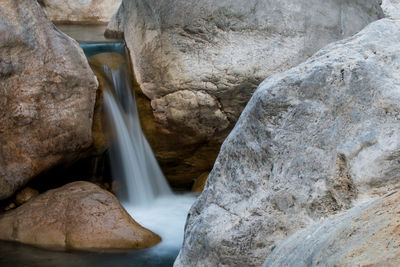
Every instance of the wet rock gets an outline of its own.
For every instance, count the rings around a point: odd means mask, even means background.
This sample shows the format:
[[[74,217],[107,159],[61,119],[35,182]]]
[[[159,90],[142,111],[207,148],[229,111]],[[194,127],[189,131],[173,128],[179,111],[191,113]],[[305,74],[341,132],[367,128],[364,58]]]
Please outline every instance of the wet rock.
[[[33,198],[39,195],[39,192],[33,188],[27,187],[25,188],[19,192],[17,194],[15,198],[16,203],[17,205],[21,205],[29,201]]]
[[[345,40],[328,45],[304,63],[288,71],[268,78],[259,87],[243,112],[237,124],[224,143],[215,165],[207,181],[206,188],[190,210],[185,230],[185,237],[182,249],[174,266],[260,266],[273,248],[288,236],[320,219],[350,208],[354,205],[399,188],[400,132],[400,77],[398,73],[400,66],[400,21],[385,19],[371,24],[358,34]]]
[[[206,157],[207,164],[212,166],[220,145],[233,126],[245,105],[260,82],[272,74],[286,70],[305,60],[324,45],[355,33],[371,22],[383,16],[378,0],[358,1],[285,1],[254,0],[250,1],[220,1],[208,0],[192,1],[182,0],[152,1],[124,0],[109,29],[118,32],[122,30],[131,56],[136,78],[143,92],[150,100],[153,113],[160,130],[156,132],[158,143],[162,143],[160,150],[149,140],[169,180],[182,184],[190,184],[193,178],[208,170],[197,164],[204,159],[202,151],[207,150],[213,152]]]
[[[50,248],[62,249],[121,248],[140,248],[149,247],[160,242],[160,237],[136,223],[119,203],[115,196],[95,185],[87,182],[75,182],[56,189],[50,190],[17,208],[4,214],[0,215],[0,240],[16,241],[27,244]]]
[[[400,225],[400,193],[395,192],[391,194],[379,199],[353,208],[344,213],[327,219],[318,224],[312,225],[301,231],[291,236],[281,243],[269,256],[264,263],[264,267],[271,266],[294,266],[298,267],[305,266],[400,266],[400,239],[399,235]]]
[[[57,30],[47,17],[36,1],[23,1],[1,0],[0,18],[0,200],[9,197],[18,189],[32,178],[56,165],[76,160],[92,145],[92,137],[91,133],[93,110],[96,96],[97,82],[78,43]]]
[[[112,16],[117,10],[121,3],[121,0],[51,0],[41,0],[40,3],[50,19],[55,23],[72,24],[107,24],[110,20]]]

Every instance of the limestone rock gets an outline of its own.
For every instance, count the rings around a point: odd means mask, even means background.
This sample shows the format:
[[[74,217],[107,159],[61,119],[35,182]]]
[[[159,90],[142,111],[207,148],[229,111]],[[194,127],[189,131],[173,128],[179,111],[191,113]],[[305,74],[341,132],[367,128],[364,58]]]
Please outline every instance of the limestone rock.
[[[91,132],[93,111],[98,83],[89,66],[82,50],[76,42],[57,30],[48,19],[36,1],[26,1],[0,0],[0,152],[0,200],[9,197],[20,187],[33,177],[55,165],[67,161],[74,160],[92,144]]]
[[[265,267],[270,266],[294,266],[298,267],[319,266],[400,266],[400,227],[399,223],[400,219],[400,193],[395,192],[382,198],[351,209],[344,213],[325,220],[319,224],[313,225],[291,236],[281,243],[269,256],[264,264]]]
[[[382,3],[382,8],[386,17],[396,19],[400,19],[400,0],[383,0]]]
[[[190,183],[192,179],[209,170],[196,166],[197,159],[202,160],[201,147],[218,154],[218,148],[233,126],[245,105],[260,82],[272,74],[289,69],[303,61],[326,44],[356,33],[369,23],[383,16],[378,0],[357,1],[287,0],[270,0],[232,1],[198,0],[194,1],[182,0],[124,0],[110,30],[123,31],[131,56],[136,78],[144,94],[150,99],[155,118],[161,126],[157,139],[164,144],[165,150],[154,149],[169,180],[185,180]],[[183,162],[185,172],[175,166],[180,162],[175,155],[194,159]],[[217,154],[209,154],[207,158],[214,159]],[[157,146],[150,142],[153,148]],[[184,177],[178,178],[178,173]]]
[[[399,187],[400,134],[398,130],[400,126],[400,21],[384,19],[371,24],[358,34],[345,40],[328,45],[304,63],[284,73],[275,75],[265,80],[255,92],[233,130],[225,141],[202,194],[191,208],[186,225],[184,244],[174,266],[260,266],[273,248],[289,235],[319,219],[351,207],[355,204],[383,194]]]
[[[12,211],[0,215],[0,240],[16,241],[27,244],[51,248],[64,249],[121,248],[143,248],[157,244],[160,240],[159,236],[144,228],[134,221],[119,203],[115,196],[95,185],[87,182],[75,182],[56,189],[50,190]]]
[[[121,0],[41,0],[40,3],[44,9],[48,16],[54,23],[77,24],[107,24],[110,20],[112,16],[117,10],[121,3]]]
[[[39,195],[39,192],[33,188],[27,187],[25,188],[16,194],[15,200],[17,204],[17,205],[21,205],[27,202],[33,198]]]

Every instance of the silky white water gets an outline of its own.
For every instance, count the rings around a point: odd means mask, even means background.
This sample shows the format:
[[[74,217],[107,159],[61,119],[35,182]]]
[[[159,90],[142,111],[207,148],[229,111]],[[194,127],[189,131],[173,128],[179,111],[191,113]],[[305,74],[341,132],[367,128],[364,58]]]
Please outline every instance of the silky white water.
[[[191,194],[173,194],[170,189],[158,165],[150,147],[141,129],[135,100],[122,67],[116,72],[105,65],[104,70],[116,89],[114,93],[104,91],[104,106],[108,115],[110,125],[113,129],[113,137],[114,143],[110,152],[111,164],[114,178],[123,177],[122,181],[125,186],[120,192],[119,197],[122,204],[131,216],[140,224],[161,236],[163,242],[148,251],[149,255],[159,256],[177,253],[182,244],[184,233],[184,226],[188,211],[196,198]]]
[[[104,107],[108,116],[110,125],[112,130],[112,136],[113,142],[110,150],[111,168],[115,179],[119,182],[118,193],[121,202],[131,205],[136,206],[150,205],[158,196],[164,196],[173,195],[161,171],[150,147],[142,131],[136,106],[136,102],[130,88],[124,68],[122,66],[117,70],[113,70],[107,66],[104,66],[104,71],[114,85],[114,94],[107,91],[104,92]]]

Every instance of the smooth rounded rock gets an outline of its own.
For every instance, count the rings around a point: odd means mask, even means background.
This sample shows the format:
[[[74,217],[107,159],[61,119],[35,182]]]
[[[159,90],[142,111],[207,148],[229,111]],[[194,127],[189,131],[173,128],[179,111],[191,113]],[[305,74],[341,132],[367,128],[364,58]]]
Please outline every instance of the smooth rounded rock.
[[[109,192],[102,189],[98,186],[87,182],[73,182],[62,187],[48,191],[36,197],[32,200],[13,210],[0,215],[0,239],[49,248],[60,249],[127,248],[143,248],[152,246],[160,242],[160,237],[136,223],[120,204],[115,196]]]
[[[286,72],[272,76],[261,83],[246,107],[234,129],[225,141],[203,192],[190,210],[186,224],[184,244],[174,266],[260,266],[275,247],[289,235],[319,220],[399,188],[400,131],[400,20],[383,19],[369,25],[359,33],[347,39],[333,43],[325,47],[304,63]]]

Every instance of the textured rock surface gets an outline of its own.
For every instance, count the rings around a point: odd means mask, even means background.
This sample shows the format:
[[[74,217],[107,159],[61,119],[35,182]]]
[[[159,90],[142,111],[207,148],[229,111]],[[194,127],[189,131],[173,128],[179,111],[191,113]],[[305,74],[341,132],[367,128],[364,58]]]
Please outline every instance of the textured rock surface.
[[[190,210],[186,225],[184,244],[174,266],[260,266],[272,249],[288,235],[310,224],[315,220],[349,208],[355,203],[383,194],[399,186],[400,168],[398,162],[400,158],[400,74],[400,21],[385,19],[371,24],[358,34],[346,40],[331,44],[321,50],[306,62],[284,73],[275,75],[265,80],[253,95],[235,127],[224,143],[202,194]]]
[[[395,193],[361,206],[353,208],[343,214],[329,218],[319,224],[310,226],[304,230],[291,236],[284,241],[276,248],[273,251],[267,259],[264,266],[364,266],[400,266],[400,193]]]
[[[382,3],[382,8],[386,17],[392,18],[395,19],[400,19],[400,0],[383,0]]]
[[[74,182],[57,189],[50,190],[16,209],[0,216],[0,240],[16,241],[27,244],[53,248],[69,248],[78,249],[101,248],[139,248],[148,247],[156,244],[160,241],[160,237],[136,223],[122,207],[115,196],[95,185],[87,182]]]
[[[96,95],[97,81],[91,70],[81,49],[77,43],[62,33],[56,30],[53,24],[49,21],[36,1],[26,1],[0,0],[0,155],[0,200],[10,196],[22,185],[28,180],[56,164],[76,158],[79,154],[90,146],[92,142],[91,130],[93,110]]]
[[[40,0],[39,2],[42,6],[51,20],[55,23],[87,24],[104,24],[108,23],[113,15],[117,10],[121,3],[121,0]]]
[[[150,98],[155,118],[162,126],[157,139],[163,149],[155,151],[169,180],[192,179],[209,170],[203,169],[205,165],[212,166],[219,146],[231,129],[255,89],[263,79],[274,73],[282,71],[299,64],[323,46],[331,42],[353,34],[383,15],[377,0],[360,1],[340,1],[304,0],[300,1],[282,0],[220,1],[210,0],[191,1],[185,0],[146,1],[136,0],[124,0],[115,19],[114,29],[123,30],[127,44],[130,50],[136,78],[145,95]],[[205,156],[201,150],[216,153]],[[182,169],[175,166],[181,160]],[[177,159],[175,155],[184,155],[182,159]],[[197,163],[206,160],[206,165]],[[150,140],[152,147],[156,147]]]
[[[17,205],[21,205],[29,201],[35,197],[39,195],[39,192],[33,188],[27,187],[25,188],[16,194],[15,201]]]

